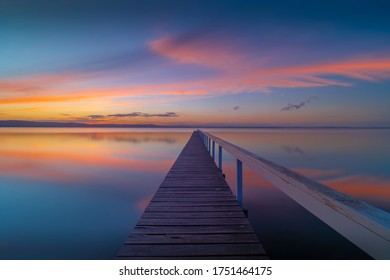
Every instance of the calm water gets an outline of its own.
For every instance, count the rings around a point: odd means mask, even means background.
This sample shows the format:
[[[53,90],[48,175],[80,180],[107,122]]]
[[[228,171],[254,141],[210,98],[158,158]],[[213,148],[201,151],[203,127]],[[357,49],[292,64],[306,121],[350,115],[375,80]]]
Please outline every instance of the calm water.
[[[132,229],[167,172],[190,136],[192,130],[114,129],[0,129],[0,259],[112,259]],[[232,130],[208,129],[212,133],[277,163],[284,165],[352,196],[357,197],[390,212],[390,152],[387,147],[390,142],[390,130],[312,130],[260,129],[253,130],[237,129]],[[251,222],[272,258],[293,259],[363,259],[369,257],[264,180],[249,170],[244,169],[244,207],[248,209]],[[235,186],[234,159],[224,154],[224,173],[234,192]]]

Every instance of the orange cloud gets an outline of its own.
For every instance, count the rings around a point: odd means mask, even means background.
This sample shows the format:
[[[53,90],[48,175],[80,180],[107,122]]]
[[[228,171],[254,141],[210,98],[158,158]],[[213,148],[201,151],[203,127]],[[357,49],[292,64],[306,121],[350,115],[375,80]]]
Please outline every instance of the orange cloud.
[[[347,59],[342,61],[330,63],[307,65],[284,68],[269,69],[263,72],[260,69],[260,73],[264,73],[268,75],[286,75],[296,77],[302,77],[313,80],[316,79],[320,79],[315,75],[338,75],[358,79],[373,81],[390,77],[390,58],[374,59],[362,59]]]
[[[117,73],[99,73],[89,72],[73,74],[72,73],[39,75],[4,80],[0,80],[0,104],[21,105],[36,103],[61,103],[100,102],[106,104],[117,105],[116,99],[120,100],[119,106],[123,106],[126,97],[130,99],[137,97],[148,99],[158,96],[162,101],[162,97],[172,97],[175,101],[179,98],[188,99],[203,97],[207,95],[220,95],[244,92],[270,92],[273,87],[316,87],[333,85],[348,86],[352,83],[333,77],[323,77],[328,75],[373,81],[390,78],[390,58],[367,58],[341,59],[335,62],[322,62],[274,67],[271,60],[251,51],[235,48],[233,43],[228,44],[222,40],[211,39],[207,40],[179,40],[169,36],[149,42],[149,46],[152,51],[170,59],[179,64],[196,64],[216,71],[213,75],[189,80],[179,80],[172,82],[147,82],[141,83],[133,82],[119,86],[94,86],[94,81],[109,80],[117,76]],[[157,65],[156,71],[166,71]],[[99,110],[94,112],[94,114],[100,114]],[[280,59],[286,54],[280,54]],[[276,53],[271,57],[277,57]]]
[[[37,95],[33,96],[26,96],[10,97],[6,97],[0,98],[0,102],[3,104],[12,104],[31,103],[35,103],[56,102],[66,102],[77,101],[85,99],[95,98],[98,96],[84,95],[63,95],[59,96],[55,95]]]
[[[79,76],[71,77],[60,77],[56,75],[48,75],[37,78],[23,78],[19,80],[0,81],[0,93],[3,93],[0,97],[0,103],[5,104],[49,103],[54,102],[76,102],[91,99],[113,99],[117,97],[151,96],[162,95],[170,95],[174,96],[181,95],[203,95],[208,93],[205,89],[191,88],[191,84],[187,83],[151,84],[132,86],[112,87],[104,88],[100,87],[83,89],[73,89],[68,85],[82,80]],[[55,80],[59,83],[52,84]],[[40,83],[39,87],[36,83]]]

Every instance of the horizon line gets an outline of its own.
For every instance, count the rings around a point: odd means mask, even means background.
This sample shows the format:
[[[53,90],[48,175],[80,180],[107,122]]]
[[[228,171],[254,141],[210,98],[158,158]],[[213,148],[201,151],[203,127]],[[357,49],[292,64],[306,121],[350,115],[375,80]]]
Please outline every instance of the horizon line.
[[[208,124],[197,125],[192,124],[170,125],[142,124],[117,124],[113,123],[99,124],[93,124],[73,122],[40,121],[11,120],[0,120],[0,127],[5,128],[7,127],[12,128],[82,128],[276,128],[340,128],[363,129],[390,129],[390,126],[371,126],[363,125],[365,126],[341,125],[243,125],[218,125]]]

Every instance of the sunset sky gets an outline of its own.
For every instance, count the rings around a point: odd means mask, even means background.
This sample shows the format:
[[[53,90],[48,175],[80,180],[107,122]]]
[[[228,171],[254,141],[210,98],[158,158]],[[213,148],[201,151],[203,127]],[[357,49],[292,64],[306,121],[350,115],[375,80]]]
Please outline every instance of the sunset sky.
[[[98,123],[197,125],[291,125],[390,126],[390,1],[229,1],[160,1],[98,0],[92,1],[54,0],[0,0],[0,120],[23,120]]]

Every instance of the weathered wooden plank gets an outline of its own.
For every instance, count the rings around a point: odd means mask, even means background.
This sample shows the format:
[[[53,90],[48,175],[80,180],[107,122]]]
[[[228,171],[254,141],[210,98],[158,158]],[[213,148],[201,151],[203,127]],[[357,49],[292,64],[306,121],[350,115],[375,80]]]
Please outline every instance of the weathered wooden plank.
[[[166,207],[185,206],[187,207],[198,206],[216,206],[239,205],[237,201],[214,201],[206,202],[200,201],[182,202],[178,201],[170,202],[156,202],[152,201],[148,204],[151,206],[157,207],[161,206]]]
[[[181,212],[177,211],[171,212],[173,211],[167,212],[161,212],[145,211],[142,216],[141,219],[147,219],[168,218],[172,218],[170,219],[177,218],[195,219],[204,218],[225,218],[229,217],[242,218],[246,218],[245,214],[241,211],[234,211],[212,212],[208,211],[200,212],[199,211],[193,212],[194,211],[188,212]]]
[[[194,187],[198,188],[213,187],[227,187],[224,183],[216,182],[218,183],[208,182],[187,182],[183,181],[181,182],[163,182],[162,185],[164,187]]]
[[[213,218],[208,218],[189,219],[177,218],[172,219],[168,218],[162,218],[154,219],[148,218],[146,219],[142,218],[138,221],[137,226],[178,226],[182,225],[184,226],[188,225],[195,226],[211,225],[215,226],[224,225],[245,225],[249,224],[248,219],[244,218]]]
[[[125,244],[129,245],[130,244],[209,244],[232,243],[257,243],[259,238],[253,233],[242,233],[238,234],[181,234],[171,234],[149,235],[131,234],[128,238]]]
[[[168,191],[160,190],[156,192],[154,197],[158,196],[159,197],[167,197],[174,196],[178,197],[195,196],[199,197],[204,196],[210,197],[229,196],[233,195],[232,192],[224,191],[214,192],[216,191],[200,191],[202,190],[196,191],[187,192],[181,191],[176,191],[170,190]]]
[[[196,187],[198,186],[192,187],[188,187],[190,186],[184,187],[178,187],[160,186],[159,191],[163,192],[164,191],[174,191],[181,192],[186,190],[186,189],[190,192],[209,192],[211,191],[216,193],[225,192],[230,191],[228,190],[231,190],[224,186],[212,186],[204,187],[206,186],[200,187]]]
[[[207,197],[204,196],[200,197],[192,196],[188,196],[186,197],[169,197],[171,198],[163,197],[153,197],[152,202],[219,202],[236,201],[235,197],[231,196],[225,196],[219,197],[221,196]]]
[[[212,226],[208,226],[203,226],[136,226],[133,231],[133,233],[148,234],[206,234],[227,233],[253,233],[254,231],[250,225],[234,225]]]
[[[149,205],[146,209],[146,211],[151,212],[169,212],[173,211],[184,212],[211,212],[209,211],[216,212],[235,211],[242,212],[242,210],[238,205],[234,206],[205,206],[187,207],[183,206],[177,207],[178,206],[172,207],[154,207]]]

